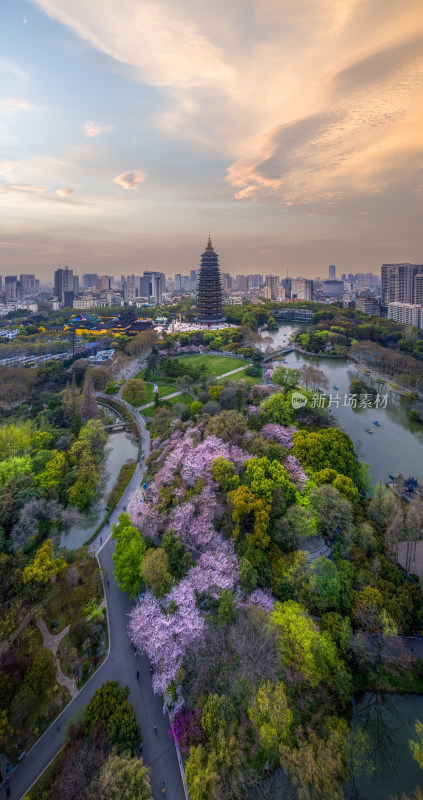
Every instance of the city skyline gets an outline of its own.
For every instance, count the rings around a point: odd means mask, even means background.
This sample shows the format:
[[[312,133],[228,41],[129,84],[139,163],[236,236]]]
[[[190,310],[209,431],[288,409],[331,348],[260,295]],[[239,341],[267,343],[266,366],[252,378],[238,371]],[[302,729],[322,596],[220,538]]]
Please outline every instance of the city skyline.
[[[416,2],[382,4],[381,0],[324,0],[285,0],[278,5],[266,0],[208,6],[189,1],[146,3],[133,0],[73,0],[17,0],[1,11],[1,51],[0,194],[2,210],[0,233],[0,274],[32,273],[49,282],[54,270],[68,264],[76,274],[162,271],[169,275],[199,267],[199,257],[209,226],[220,257],[221,271],[232,275],[254,273],[326,278],[330,264],[336,264],[337,273],[379,272],[382,263],[406,262],[421,263],[423,252],[421,225],[423,181],[421,127],[423,103],[421,98],[423,7]]]

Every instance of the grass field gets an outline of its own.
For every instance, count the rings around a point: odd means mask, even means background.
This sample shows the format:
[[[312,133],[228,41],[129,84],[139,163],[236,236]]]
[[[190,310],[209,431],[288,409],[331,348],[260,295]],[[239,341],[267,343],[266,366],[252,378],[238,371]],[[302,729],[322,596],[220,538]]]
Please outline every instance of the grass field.
[[[196,355],[186,356],[180,359],[182,362],[192,365],[199,366],[206,363],[208,370],[208,374],[217,376],[238,368],[242,366],[243,360],[232,357],[228,357],[211,354],[194,354]]]
[[[159,391],[159,399],[178,390],[177,384],[172,384],[157,382],[157,384]],[[153,388],[154,388],[152,384],[146,384],[146,391],[147,389],[146,398],[141,405],[143,405],[154,400],[154,395]]]
[[[253,377],[246,375],[246,369],[225,378],[218,380],[218,383],[228,383],[234,381],[245,380],[248,385],[253,385],[261,382],[261,377]]]

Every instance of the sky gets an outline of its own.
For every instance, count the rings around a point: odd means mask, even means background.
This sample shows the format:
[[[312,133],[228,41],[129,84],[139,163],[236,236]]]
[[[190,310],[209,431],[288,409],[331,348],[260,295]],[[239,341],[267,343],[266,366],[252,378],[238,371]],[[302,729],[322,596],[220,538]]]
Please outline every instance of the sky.
[[[382,262],[423,262],[423,2],[417,0],[140,0],[15,0],[0,6],[0,275],[30,272],[48,280],[58,266],[70,265],[75,272],[141,273],[145,269],[161,270],[170,275],[198,267],[210,230],[223,272],[327,277],[329,264],[336,264],[337,273],[379,271]]]

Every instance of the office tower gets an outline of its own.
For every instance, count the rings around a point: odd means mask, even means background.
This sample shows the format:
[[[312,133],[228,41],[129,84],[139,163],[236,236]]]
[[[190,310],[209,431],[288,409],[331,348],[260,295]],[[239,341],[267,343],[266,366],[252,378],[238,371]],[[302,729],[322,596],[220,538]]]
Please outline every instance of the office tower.
[[[64,269],[60,268],[54,272],[54,294],[58,299],[61,303],[63,300],[63,295],[65,291],[73,291],[74,284],[73,281],[73,270],[66,265]]]
[[[292,288],[291,289],[292,293],[291,297],[295,297],[300,300],[312,300],[313,296],[313,281],[307,279],[300,278],[292,280]]]
[[[63,299],[64,307],[68,308],[72,308],[75,296],[75,292],[72,290],[64,290],[63,293]]]
[[[98,275],[94,273],[87,273],[82,276],[82,287],[83,289],[87,289],[92,287],[96,287],[97,282],[98,278]]]
[[[270,299],[276,299],[279,293],[278,278],[277,276],[267,275],[265,278],[265,288],[270,289]]]
[[[123,285],[123,299],[125,303],[132,303],[135,299],[135,284],[127,281]]]
[[[104,275],[100,277],[97,277],[96,284],[95,284],[97,289],[101,291],[107,291],[111,288],[112,280],[111,276],[105,275]],[[134,283],[136,287],[136,281],[140,279],[135,279]]]
[[[229,273],[222,273],[221,280],[222,289],[225,291],[229,291],[232,289],[233,281],[232,283],[232,278]]]
[[[6,276],[4,281],[5,285],[5,294],[7,300],[12,300],[16,299],[18,286],[17,276]]]
[[[154,301],[156,305],[160,305],[162,302],[162,292],[161,277],[160,273],[155,273],[153,277],[153,289]]]
[[[249,289],[258,288],[262,285],[263,281],[263,276],[258,274],[253,274],[248,276],[248,287]]]
[[[333,282],[336,278],[336,266],[334,265],[330,265],[329,268],[329,280],[333,280]]]
[[[423,305],[423,270],[421,274],[416,274],[414,278],[414,282],[413,303],[419,305]]]
[[[246,276],[242,274],[243,275],[237,275],[236,277],[236,281],[238,288],[239,292],[240,291],[246,292],[248,288],[248,283],[247,278]]]
[[[344,290],[344,282],[339,280],[323,280],[322,283],[322,293],[324,297],[342,297]]]
[[[201,266],[199,275],[198,290],[198,320],[201,322],[210,322],[210,323],[223,321],[222,310],[222,299],[220,273],[218,255],[214,250],[210,237],[205,250],[201,257]]]
[[[36,280],[34,274],[20,274],[20,284],[22,295],[32,294],[36,292]]]
[[[182,289],[182,275],[178,273],[175,275],[174,281],[175,279],[175,290],[176,292],[180,292]]]
[[[292,292],[292,279],[288,277],[281,280],[281,285],[283,288],[285,293],[285,297],[287,298],[291,298]]]
[[[73,287],[72,287],[75,294],[78,294],[79,292],[79,276],[74,275],[73,278]]]
[[[414,280],[415,276],[423,273],[423,265],[414,265],[410,263],[403,263],[401,264],[384,264],[381,268],[381,287],[382,305],[387,306],[391,302],[413,303],[414,295]]]
[[[190,269],[190,281],[193,288],[196,288],[198,279],[198,272],[196,269],[192,269],[191,271]]]

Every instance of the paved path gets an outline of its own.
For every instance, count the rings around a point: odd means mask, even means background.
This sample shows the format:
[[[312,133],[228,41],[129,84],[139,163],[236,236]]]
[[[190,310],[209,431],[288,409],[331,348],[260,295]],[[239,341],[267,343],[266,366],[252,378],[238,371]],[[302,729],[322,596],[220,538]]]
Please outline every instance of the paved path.
[[[111,537],[111,525],[105,525],[91,545],[92,551],[96,553],[101,567],[107,571],[109,585],[105,584],[105,597],[107,605],[110,638],[108,655],[95,673],[40,738],[20,764],[13,770],[10,783],[10,800],[20,800],[57,754],[65,739],[68,726],[80,711],[84,709],[96,690],[107,680],[115,680],[130,689],[129,699],[133,706],[142,727],[143,757],[146,764],[150,767],[153,798],[157,800],[162,797],[161,786],[165,780],[167,800],[186,800],[173,740],[168,736],[169,718],[163,714],[161,696],[153,694],[151,682],[150,665],[146,656],[134,655],[127,631],[128,615],[133,606],[133,601],[119,589],[114,579],[112,558],[116,542]],[[111,515],[111,522],[117,521],[119,514],[128,501],[131,494],[140,483],[144,470],[139,463],[117,509]],[[132,413],[141,433],[142,441],[142,453],[146,456],[149,451],[149,435],[141,416],[128,404],[124,403]],[[155,724],[158,729],[157,735],[153,732]],[[140,673],[140,679],[136,678],[137,669]]]
[[[36,624],[42,634],[44,642],[44,647],[48,648],[56,657],[56,664],[57,672],[56,683],[66,687],[69,691],[72,699],[77,696],[78,691],[75,680],[70,678],[63,673],[60,666],[60,662],[57,656],[57,651],[61,641],[68,633],[70,625],[66,626],[66,628],[58,634],[54,635],[50,633],[45,623],[42,619],[37,619]]]

